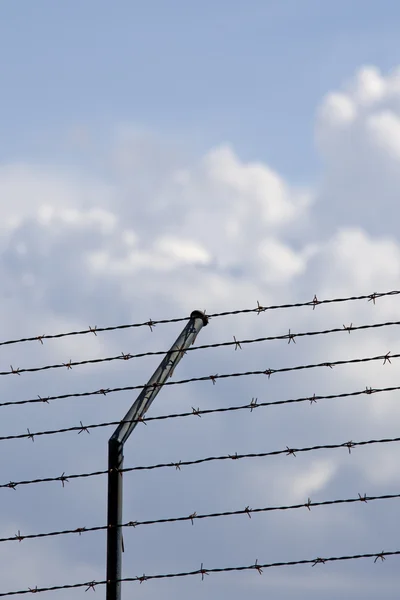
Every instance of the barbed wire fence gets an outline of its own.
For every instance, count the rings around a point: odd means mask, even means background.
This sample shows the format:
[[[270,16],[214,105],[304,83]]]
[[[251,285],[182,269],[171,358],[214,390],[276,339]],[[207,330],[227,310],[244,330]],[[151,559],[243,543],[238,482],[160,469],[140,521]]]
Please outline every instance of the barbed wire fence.
[[[192,525],[198,520],[213,520],[236,516],[246,516],[251,519],[253,514],[291,511],[338,505],[350,505],[399,500],[400,493],[367,494],[359,492],[357,496],[315,501],[308,497],[303,503],[285,504],[253,508],[249,505],[232,510],[198,513],[143,520],[130,520],[120,526],[127,530],[145,526],[188,522]],[[196,467],[205,463],[270,458],[280,455],[295,456],[302,453],[345,449],[350,456],[353,450],[366,446],[393,445],[400,441],[400,437],[382,437],[374,439],[352,440],[302,447],[288,445],[279,449],[249,453],[233,452],[187,460],[181,458],[174,461],[123,468],[120,472],[151,471],[162,469],[172,469],[179,471],[186,467]],[[304,403],[312,406],[319,402],[397,392],[400,386],[371,387],[367,385],[363,388],[334,394],[315,394],[290,398],[277,397],[267,402],[254,397],[244,403],[205,409],[192,406],[190,411],[145,417],[136,421],[146,426],[155,421],[190,418],[244,411],[258,414],[261,409]],[[211,574],[256,570],[260,574],[267,568],[309,564],[313,567],[327,563],[369,558],[381,563],[388,557],[400,554],[400,550],[380,551],[376,549],[372,552],[278,562],[255,562],[247,565],[222,567],[213,566],[187,571],[137,575],[120,579],[124,582],[144,582],[149,580],[182,578],[197,575],[202,579]],[[387,366],[400,357],[400,353],[389,351],[382,354],[332,361],[284,366],[277,364],[268,364],[262,369],[220,374],[216,373],[156,384],[161,387],[207,382],[214,386],[221,380],[263,375],[268,381],[273,376],[290,372],[339,367],[346,365],[377,363]],[[283,341],[288,344],[296,344],[297,339],[395,328],[400,325],[400,321],[387,321],[370,324],[343,324],[334,328],[312,331],[289,331],[280,335],[230,340],[190,347],[181,353],[218,348],[233,348],[235,352],[247,345]],[[61,369],[68,371],[80,366],[137,360],[146,356],[164,356],[166,351],[159,350],[140,353],[123,353],[109,357],[74,360],[39,366],[24,366],[10,365],[9,369],[0,371],[0,376],[14,375],[21,378],[28,374]],[[365,295],[319,300],[316,295],[310,302],[263,306],[258,301],[256,307],[206,315],[211,319],[242,314],[254,314],[258,316],[267,311],[311,307],[313,311],[320,305],[366,300],[375,304],[377,299],[399,295],[400,290]],[[91,326],[82,330],[12,339],[0,342],[0,347],[35,342],[43,346],[45,341],[74,336],[90,335],[148,326],[151,333],[157,325],[187,321],[188,317],[182,317],[104,327]],[[0,436],[0,442],[28,440],[32,442],[58,434],[76,433],[83,434],[121,424],[119,420],[86,424],[81,421],[76,425],[60,428],[36,430],[30,427],[25,432]],[[140,384],[49,396],[38,396],[25,399],[6,398],[0,402],[0,407],[13,407],[31,404],[49,404],[53,401],[92,396],[106,396],[124,391],[142,390],[147,386]],[[50,476],[0,482],[0,493],[16,493],[24,486],[57,482],[63,486],[77,479],[86,479],[109,474],[107,470],[99,469],[95,471]],[[20,528],[11,536],[0,537],[0,543],[17,542],[76,534],[80,536],[91,532],[108,530],[106,524],[93,526],[81,526],[36,533],[23,533]],[[37,585],[16,591],[0,591],[0,597],[67,589],[95,590],[107,583],[104,579],[42,587]]]
[[[121,582],[130,582],[143,583],[150,580],[180,578],[194,576],[201,576],[202,582],[206,575],[221,573],[229,573],[241,571],[257,571],[261,576],[264,569],[279,567],[301,565],[310,565],[313,567],[339,561],[347,561],[367,558],[374,559],[374,564],[379,560],[383,562],[387,557],[400,555],[400,551],[386,551],[354,555],[326,557],[319,557],[294,561],[279,562],[271,563],[259,563],[257,558],[253,564],[239,566],[206,568],[202,563],[199,569],[186,572],[179,572],[163,574],[144,575],[132,577],[125,577],[119,580]],[[95,581],[90,581],[46,587],[37,587],[10,592],[0,593],[0,597],[61,590],[66,589],[70,589],[85,588],[86,592],[90,590],[96,591],[95,587],[106,585],[107,580]]]

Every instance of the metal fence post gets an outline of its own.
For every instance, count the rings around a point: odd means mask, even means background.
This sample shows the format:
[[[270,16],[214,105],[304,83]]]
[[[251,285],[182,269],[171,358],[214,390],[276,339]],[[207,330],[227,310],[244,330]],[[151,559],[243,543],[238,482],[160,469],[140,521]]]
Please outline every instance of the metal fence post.
[[[209,322],[207,317],[202,311],[193,311],[187,324],[131,407],[109,440],[108,445],[108,506],[107,529],[107,587],[106,600],[121,600],[121,581],[123,543],[122,536],[122,516],[123,448],[126,441],[139,421],[144,415],[167,379],[172,376],[174,370],[189,346],[194,343],[198,333]]]

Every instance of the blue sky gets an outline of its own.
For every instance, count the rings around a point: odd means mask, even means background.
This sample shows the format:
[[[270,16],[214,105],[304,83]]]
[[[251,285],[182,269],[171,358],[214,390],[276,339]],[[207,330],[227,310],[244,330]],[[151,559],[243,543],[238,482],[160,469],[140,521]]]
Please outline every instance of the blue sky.
[[[388,291],[400,287],[400,254],[398,194],[400,183],[400,44],[398,40],[400,5],[393,1],[236,1],[56,2],[21,0],[0,5],[0,288],[1,340],[188,315],[195,308],[209,313],[268,305]],[[142,520],[258,507],[400,492],[399,450],[394,443],[353,450],[323,452],[194,467],[190,469],[131,473],[124,480],[124,518]],[[126,530],[123,576],[159,573],[244,564],[399,549],[396,522],[398,500],[284,512]],[[127,467],[223,454],[273,451],[277,449],[397,436],[400,410],[396,392],[317,402],[154,422],[136,429],[126,448]],[[317,600],[395,598],[398,594],[398,558],[392,557],[381,564],[364,561],[254,573],[125,585],[124,592],[148,600],[164,595],[175,598],[242,597]],[[150,409],[148,416],[243,404],[256,397],[262,402],[398,385],[395,358],[391,362],[282,374],[278,377],[244,377],[165,388]],[[399,353],[397,326],[360,331],[248,345],[236,353],[232,347],[189,353],[173,375],[177,379]],[[107,484],[102,477],[74,480],[64,487],[49,483],[0,489],[0,537],[105,524]],[[0,544],[0,591],[104,579],[105,535],[88,533]],[[364,301],[213,319],[198,337],[201,344],[262,337],[399,320],[397,295],[372,302]],[[82,435],[68,433],[0,442],[0,483],[104,469],[110,427]],[[86,336],[0,346],[0,371],[148,351],[168,349],[180,332],[180,323]],[[146,383],[159,361],[157,357],[0,377],[1,398],[17,400]],[[122,418],[136,396],[128,393],[0,407],[0,437],[109,421]],[[72,599],[71,591],[58,591],[53,598]],[[84,588],[73,593],[77,599],[85,596]]]
[[[222,140],[231,142],[245,158],[265,160],[298,182],[315,173],[317,159],[310,134],[317,105],[325,92],[351,76],[360,64],[374,64],[386,71],[400,61],[396,27],[400,9],[395,1],[362,0],[329,2],[288,0],[243,2],[235,0],[214,2],[158,1],[138,2],[120,1],[115,5],[99,0],[62,3],[20,1],[16,3],[4,3],[0,9],[1,79],[3,118],[1,124],[2,152],[20,158],[34,151],[39,157],[63,151],[62,132],[67,128],[82,124],[94,131],[102,142],[116,122],[126,122],[186,142],[190,148],[201,152]]]

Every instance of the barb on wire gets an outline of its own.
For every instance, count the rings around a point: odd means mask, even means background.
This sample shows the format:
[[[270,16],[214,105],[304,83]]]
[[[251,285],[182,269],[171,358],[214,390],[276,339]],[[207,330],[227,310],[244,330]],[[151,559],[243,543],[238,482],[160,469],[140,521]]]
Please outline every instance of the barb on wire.
[[[390,494],[371,496],[358,494],[358,497],[331,500],[316,502],[312,502],[309,497],[307,502],[290,505],[272,506],[256,508],[251,508],[247,505],[244,509],[204,514],[199,514],[195,511],[190,515],[139,521],[131,521],[121,524],[121,528],[135,528],[141,526],[145,526],[190,521],[193,526],[195,520],[201,520],[231,516],[247,515],[251,519],[252,514],[280,511],[296,510],[306,508],[310,511],[312,507],[330,506],[335,505],[349,504],[372,501],[396,499],[400,499],[400,494]],[[107,525],[102,526],[84,527],[80,527],[44,533],[22,535],[19,529],[15,536],[0,538],[0,543],[20,541],[25,540],[60,536],[72,534],[77,534],[80,536],[84,533],[107,530]]]
[[[366,324],[358,326],[351,325],[323,330],[292,333],[290,329],[288,334],[262,337],[250,339],[238,340],[233,335],[233,341],[205,344],[187,348],[184,352],[225,347],[234,346],[235,350],[242,349],[242,345],[281,340],[288,340],[289,345],[291,342],[296,343],[296,338],[327,335],[335,333],[339,333],[372,329],[395,326],[400,326],[400,321],[390,321],[374,324]],[[134,354],[121,352],[121,354],[115,356],[75,361],[70,360],[66,362],[36,367],[14,369],[10,364],[10,371],[0,371],[0,376],[25,373],[33,373],[62,368],[69,370],[77,366],[90,365],[116,361],[137,359],[149,356],[164,355],[168,352],[164,350],[162,351],[151,351]],[[383,356],[384,363],[390,362],[390,352]]]
[[[357,442],[349,441],[342,443],[318,445],[300,448],[293,448],[285,447],[284,449],[258,453],[254,453],[240,454],[236,452],[231,454],[202,458],[189,461],[178,461],[166,463],[161,463],[148,466],[138,466],[120,469],[120,473],[127,472],[153,470],[164,468],[174,468],[180,471],[182,467],[227,460],[236,460],[248,458],[261,458],[282,455],[290,455],[307,452],[321,450],[330,450],[342,448],[348,449],[350,455],[350,450],[360,446],[399,442],[400,437],[394,438],[387,438],[366,440]],[[50,477],[19,481],[11,481],[5,484],[0,484],[0,488],[9,488],[15,490],[17,486],[60,481],[64,488],[64,483],[72,479],[87,478],[108,474],[108,470],[100,470],[91,472],[67,475],[63,474],[57,477]]]
[[[242,349],[241,344],[243,342],[237,341],[235,336],[233,336],[234,341],[233,343],[235,346],[235,351],[239,349]],[[244,343],[246,343],[245,341]],[[232,342],[231,343],[232,345]]]
[[[202,580],[204,580],[204,576],[213,573],[226,573],[256,570],[261,575],[264,569],[287,566],[306,565],[315,566],[319,564],[325,565],[326,563],[370,558],[374,559],[374,564],[379,560],[384,561],[386,557],[400,555],[400,550],[369,553],[326,557],[321,557],[291,561],[284,561],[269,563],[259,564],[257,559],[250,565],[208,568],[206,570],[202,562],[199,569],[191,571],[161,574],[126,577],[119,579],[120,582],[131,582],[142,583],[149,580],[179,578],[200,575]],[[67,589],[86,588],[85,592],[91,589],[95,590],[96,586],[104,585],[108,582],[104,580],[97,581],[93,580],[89,582],[76,583],[45,587],[38,587],[0,593],[0,597],[28,594],[33,592],[37,593]]]
[[[165,386],[180,385],[200,381],[212,381],[214,386],[218,379],[223,379],[257,375],[267,375],[269,380],[272,374],[281,373],[324,367],[328,367],[332,369],[334,366],[364,363],[375,361],[382,360],[384,365],[388,360],[388,352],[387,354],[378,356],[335,361],[312,364],[301,365],[272,369],[260,370],[223,374],[219,374],[197,377],[175,381],[167,381],[163,383],[156,383],[152,385],[161,387]],[[145,385],[127,386],[115,388],[102,388],[98,390],[87,392],[65,394],[56,396],[48,396],[46,399],[39,396],[37,398],[19,401],[8,401],[0,403],[0,406],[20,405],[30,403],[46,402],[73,397],[83,397],[102,394],[103,395],[123,391],[141,390],[147,386]],[[390,359],[400,358],[400,354],[391,354]]]
[[[400,291],[394,290],[393,291],[364,295],[318,300],[316,294],[312,300],[306,302],[265,306],[261,306],[257,300],[257,308],[233,310],[207,315],[209,319],[219,317],[249,313],[255,313],[258,315],[262,312],[271,310],[297,308],[301,307],[312,306],[313,311],[317,305],[332,303],[340,303],[367,299],[375,304],[375,299],[388,296],[399,295]],[[90,333],[97,335],[98,332],[103,332],[148,326],[151,332],[157,324],[175,323],[189,320],[190,317],[180,317],[182,318],[165,319],[143,322],[104,327],[90,326],[86,329],[54,334],[45,335],[45,334],[0,342],[0,346],[29,342],[34,341],[39,341],[43,346],[43,340],[50,339],[56,339],[69,336],[84,335]]]

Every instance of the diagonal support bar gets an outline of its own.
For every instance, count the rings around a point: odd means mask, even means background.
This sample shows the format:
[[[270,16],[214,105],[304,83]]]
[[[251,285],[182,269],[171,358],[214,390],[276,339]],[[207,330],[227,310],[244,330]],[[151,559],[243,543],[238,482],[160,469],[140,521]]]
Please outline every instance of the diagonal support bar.
[[[123,447],[139,420],[144,416],[166,380],[171,377],[176,366],[184,355],[187,348],[193,344],[201,328],[209,323],[207,317],[202,311],[193,311],[187,324],[150,379],[109,440],[108,447],[108,507],[107,530],[107,587],[106,600],[121,600],[121,575],[123,543],[122,536],[122,501],[123,475],[121,471],[123,467]]]

